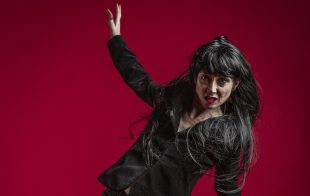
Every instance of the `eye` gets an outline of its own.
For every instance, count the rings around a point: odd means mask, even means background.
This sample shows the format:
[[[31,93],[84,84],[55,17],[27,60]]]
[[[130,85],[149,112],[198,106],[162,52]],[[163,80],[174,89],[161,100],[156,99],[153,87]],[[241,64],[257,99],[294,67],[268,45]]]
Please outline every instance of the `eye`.
[[[221,79],[217,79],[219,80],[217,81],[219,86],[223,86],[227,84],[225,83],[228,83],[230,80],[227,78],[219,78]]]
[[[206,74],[202,74],[201,76],[201,80],[206,81],[204,80],[208,80],[208,75]]]
[[[206,78],[207,80],[207,75],[205,74],[204,73],[201,77],[201,79],[205,80]]]

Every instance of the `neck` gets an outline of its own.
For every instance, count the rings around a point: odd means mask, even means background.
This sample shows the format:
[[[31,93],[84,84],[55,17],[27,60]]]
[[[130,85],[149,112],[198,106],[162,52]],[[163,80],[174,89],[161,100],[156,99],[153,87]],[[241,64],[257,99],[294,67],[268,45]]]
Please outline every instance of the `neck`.
[[[206,108],[208,109],[203,108],[196,102],[193,106],[193,108],[190,114],[189,114],[191,118],[199,118],[203,120],[205,120],[211,117],[215,117],[222,116],[223,114],[220,107],[214,108]]]

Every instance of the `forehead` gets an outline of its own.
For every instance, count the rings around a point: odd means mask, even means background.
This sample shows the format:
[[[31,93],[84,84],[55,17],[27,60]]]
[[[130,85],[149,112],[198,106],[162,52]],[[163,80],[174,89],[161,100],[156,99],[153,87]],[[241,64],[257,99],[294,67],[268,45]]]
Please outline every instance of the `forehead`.
[[[212,77],[219,77],[232,78],[230,76],[226,76],[218,73],[211,73],[204,69],[204,70],[199,71],[198,74],[198,75],[205,74]]]

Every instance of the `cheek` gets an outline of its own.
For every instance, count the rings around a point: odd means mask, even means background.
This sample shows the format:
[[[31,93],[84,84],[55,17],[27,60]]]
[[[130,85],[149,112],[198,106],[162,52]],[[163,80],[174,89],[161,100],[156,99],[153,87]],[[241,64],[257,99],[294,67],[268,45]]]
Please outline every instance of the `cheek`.
[[[201,85],[196,85],[196,94],[199,95],[203,95],[204,94],[204,90],[205,88]]]
[[[224,88],[226,89],[221,89],[223,90],[219,91],[221,99],[223,100],[221,101],[226,101],[229,97],[231,95],[232,89],[230,88]]]

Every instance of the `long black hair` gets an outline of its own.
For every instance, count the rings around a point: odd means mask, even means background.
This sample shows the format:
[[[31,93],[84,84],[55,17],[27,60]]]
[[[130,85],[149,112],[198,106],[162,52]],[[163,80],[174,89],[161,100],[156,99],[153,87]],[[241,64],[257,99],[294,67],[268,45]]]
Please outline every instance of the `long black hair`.
[[[163,115],[167,115],[173,125],[177,125],[180,118],[184,113],[192,111],[197,96],[195,90],[196,80],[199,72],[205,70],[209,73],[230,77],[239,80],[239,85],[232,92],[228,101],[227,101],[220,106],[224,116],[209,118],[203,123],[198,123],[195,129],[191,129],[181,134],[176,134],[176,138],[183,137],[186,139],[186,151],[189,158],[200,167],[200,172],[204,172],[210,168],[206,166],[206,160],[201,158],[203,154],[209,154],[216,162],[216,166],[219,168],[228,164],[236,166],[237,170],[216,173],[215,188],[220,192],[231,193],[240,191],[244,185],[245,178],[248,170],[251,168],[255,155],[253,127],[257,117],[260,108],[259,99],[259,88],[248,63],[246,59],[239,49],[230,42],[226,36],[219,36],[207,43],[200,46],[193,54],[188,69],[167,84],[154,105],[153,110],[148,119],[147,131],[143,137],[143,147],[145,151],[145,159],[148,166],[152,166],[153,160],[159,159],[158,152],[152,143],[153,139],[160,125]],[[234,190],[227,191],[222,189],[220,183],[239,176],[243,176],[243,180],[241,186]],[[197,150],[197,144],[200,144],[198,148]]]

